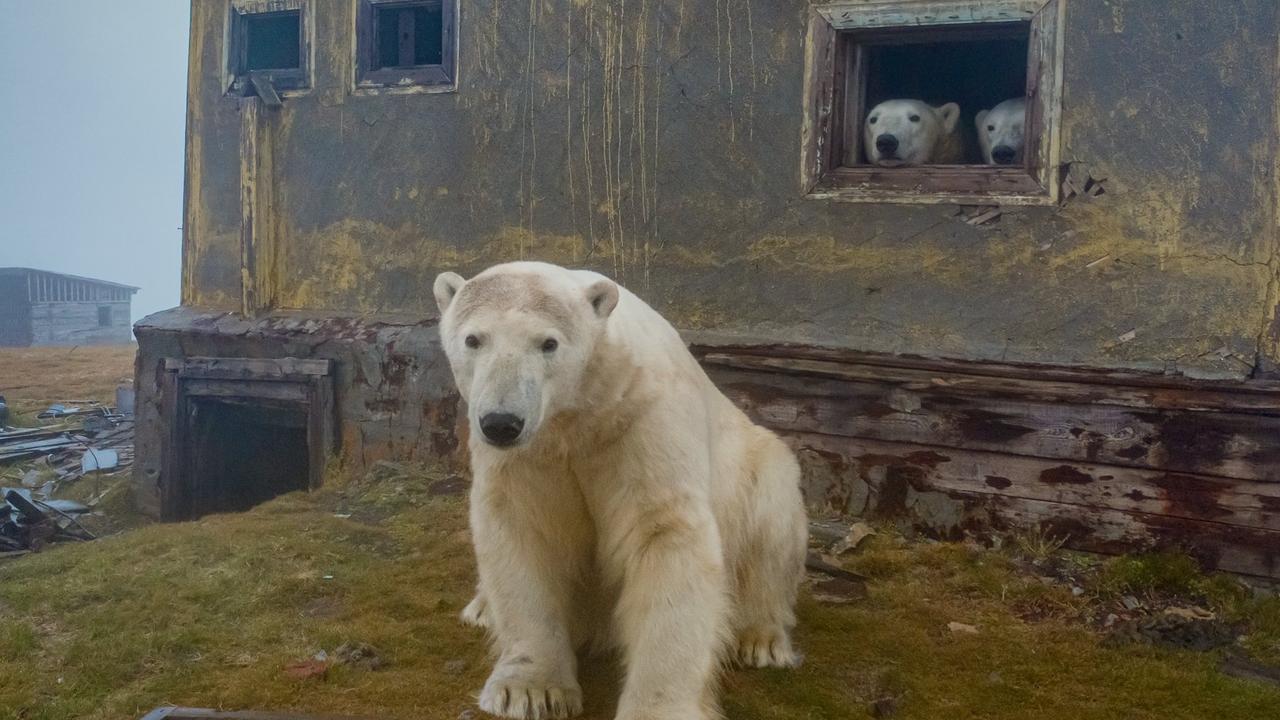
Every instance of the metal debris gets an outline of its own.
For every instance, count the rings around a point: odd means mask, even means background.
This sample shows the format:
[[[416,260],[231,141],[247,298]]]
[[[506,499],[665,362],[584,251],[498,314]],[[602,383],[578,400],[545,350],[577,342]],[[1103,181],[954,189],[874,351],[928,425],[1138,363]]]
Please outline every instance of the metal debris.
[[[5,488],[0,506],[0,551],[7,552],[28,551],[38,551],[50,542],[61,540],[85,541],[94,539],[94,535],[80,525],[75,517],[89,510],[85,506],[65,501],[44,501],[33,497],[31,491],[26,489]]]

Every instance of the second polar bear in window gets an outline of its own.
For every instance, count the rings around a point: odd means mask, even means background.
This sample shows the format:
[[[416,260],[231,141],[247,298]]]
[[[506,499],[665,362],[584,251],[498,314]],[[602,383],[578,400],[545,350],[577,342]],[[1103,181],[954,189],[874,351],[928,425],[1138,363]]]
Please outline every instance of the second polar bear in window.
[[[1026,98],[1016,98],[1002,102],[990,110],[980,111],[976,117],[977,132],[984,162],[993,165],[1020,165],[1024,162]]]

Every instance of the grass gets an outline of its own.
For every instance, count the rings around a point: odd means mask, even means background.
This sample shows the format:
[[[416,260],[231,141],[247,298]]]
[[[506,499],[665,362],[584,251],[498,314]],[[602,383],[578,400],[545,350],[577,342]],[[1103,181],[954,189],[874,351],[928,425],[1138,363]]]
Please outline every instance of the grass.
[[[109,346],[0,348],[0,396],[5,396],[11,411],[10,424],[35,425],[35,415],[55,403],[76,403],[96,401],[113,406],[116,386],[121,382],[132,380],[135,345]]]
[[[472,592],[474,573],[462,497],[431,497],[428,488],[439,476],[426,469],[282,497],[247,513],[209,517],[192,523],[148,526],[92,543],[60,546],[0,565],[0,718],[134,718],[162,703],[211,707],[453,720],[468,710],[489,669],[484,638],[454,620]],[[1096,562],[1090,591],[1081,598],[1021,570],[1025,556],[959,544],[907,542],[887,531],[868,540],[846,565],[871,577],[867,598],[845,605],[826,605],[802,595],[798,641],[808,660],[796,671],[729,671],[722,692],[727,715],[735,720],[844,720],[870,717],[869,703],[888,696],[896,699],[895,718],[1253,718],[1268,717],[1280,703],[1280,688],[1227,678],[1216,671],[1217,655],[1137,645],[1110,647],[1078,617],[1103,594],[1164,585],[1162,572]],[[293,680],[282,671],[287,665],[346,642],[365,642],[377,647],[388,664],[378,671],[336,665],[324,679]],[[583,670],[588,719],[610,718],[618,671],[614,662],[586,661]],[[1255,642],[1280,649],[1280,606],[1240,608],[1256,614]],[[950,632],[949,621],[975,625],[978,634]]]

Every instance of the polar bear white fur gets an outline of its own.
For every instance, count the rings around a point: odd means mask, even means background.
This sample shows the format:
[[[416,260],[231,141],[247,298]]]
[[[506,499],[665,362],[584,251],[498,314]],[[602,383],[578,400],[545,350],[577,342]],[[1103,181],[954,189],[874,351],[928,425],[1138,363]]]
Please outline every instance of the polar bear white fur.
[[[990,110],[984,110],[977,113],[975,121],[983,159],[987,164],[1010,165],[1019,165],[1023,164],[1025,141],[1024,128],[1026,112],[1026,98],[1014,98],[1000,103]]]
[[[567,717],[582,709],[575,649],[620,651],[627,674],[615,717],[621,720],[703,720],[718,716],[715,677],[724,659],[752,666],[792,666],[799,660],[789,638],[808,539],[796,457],[776,435],[754,424],[714,386],[671,325],[639,298],[600,274],[520,261],[496,266],[467,281],[452,272],[439,275],[433,288],[441,311],[440,335],[468,414],[473,482],[470,518],[479,576],[477,595],[462,618],[489,628],[498,659],[478,699],[483,711],[511,718]]]
[[[864,123],[864,144],[868,162],[883,167],[895,167],[930,164],[957,164],[964,160],[964,144],[959,128],[960,106],[953,102],[936,108],[920,100],[896,99],[880,103],[869,112]]]

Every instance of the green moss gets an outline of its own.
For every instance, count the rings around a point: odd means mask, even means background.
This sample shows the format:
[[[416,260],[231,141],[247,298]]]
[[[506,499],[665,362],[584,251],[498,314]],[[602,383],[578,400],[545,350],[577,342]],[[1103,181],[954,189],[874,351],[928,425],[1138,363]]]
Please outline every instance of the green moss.
[[[91,543],[62,546],[0,564],[0,717],[126,719],[166,702],[197,706],[452,720],[470,708],[490,666],[484,636],[455,621],[475,586],[463,498],[429,498],[430,475],[407,469],[383,480],[282,497],[249,513],[210,517],[196,522],[146,527]],[[1278,689],[1220,676],[1213,656],[1143,647],[1108,648],[1062,611],[1031,623],[1021,618],[1027,604],[1071,605],[1070,592],[1018,575],[1012,559],[956,544],[907,544],[885,535],[871,539],[848,565],[873,575],[867,598],[850,605],[824,605],[803,594],[797,638],[807,661],[796,671],[729,671],[723,681],[726,713],[736,720],[844,720],[869,717],[869,703],[892,696],[902,719],[1069,717],[1078,720],[1140,717],[1229,719],[1266,717],[1280,702]],[[369,642],[380,650],[388,665],[378,671],[336,666],[323,680],[292,680],[281,672],[287,664],[349,641]],[[618,663],[609,660],[585,660],[581,668],[589,719],[609,719],[617,691]],[[951,633],[947,622],[976,625],[977,635]],[[1266,605],[1264,616],[1280,630],[1280,606]],[[1148,576],[1124,570],[1130,588]]]
[[[1098,577],[1097,590],[1100,594],[1109,596],[1156,594],[1174,595],[1190,599],[1200,599],[1223,606],[1234,604],[1243,598],[1246,593],[1239,583],[1224,575],[1208,576],[1203,573],[1197,561],[1187,555],[1173,552],[1162,552],[1133,556],[1123,556],[1112,559],[1104,565]]]

